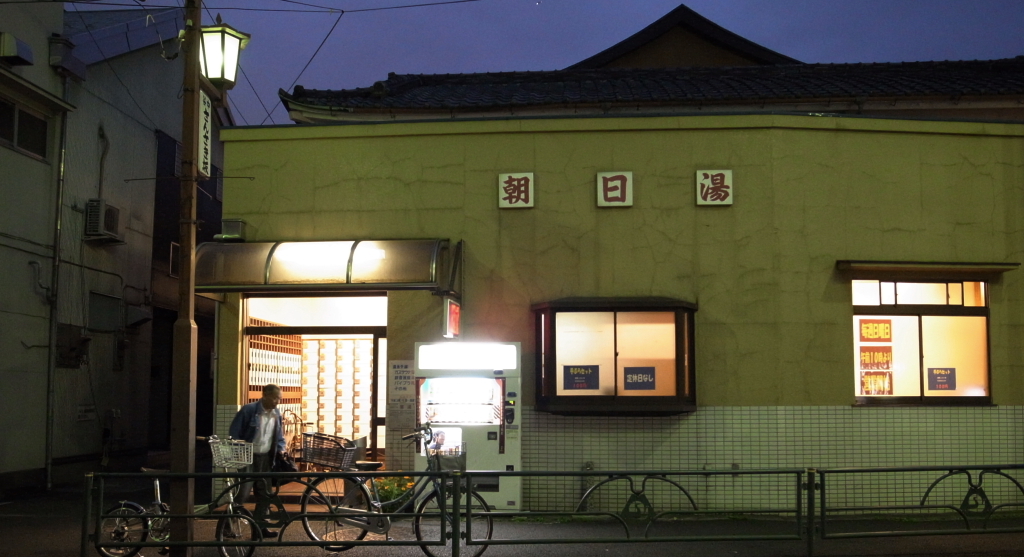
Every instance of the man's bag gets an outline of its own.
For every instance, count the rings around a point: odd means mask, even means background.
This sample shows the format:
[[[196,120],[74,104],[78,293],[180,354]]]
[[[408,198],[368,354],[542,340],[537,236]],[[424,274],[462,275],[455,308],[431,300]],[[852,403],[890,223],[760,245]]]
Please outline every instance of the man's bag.
[[[284,472],[297,473],[299,470],[294,460],[286,453],[277,453],[275,456],[271,471],[274,472]]]

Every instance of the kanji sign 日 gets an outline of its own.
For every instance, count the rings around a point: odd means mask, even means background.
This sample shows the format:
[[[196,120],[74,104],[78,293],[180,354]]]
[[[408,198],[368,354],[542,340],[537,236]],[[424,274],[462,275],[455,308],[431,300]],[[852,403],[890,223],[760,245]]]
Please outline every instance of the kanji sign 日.
[[[633,205],[633,177],[632,172],[599,172],[596,180],[597,194],[597,207],[628,207]]]
[[[534,204],[534,173],[507,173],[498,175],[498,202],[499,208],[532,208]]]
[[[734,197],[734,184],[731,170],[697,170],[696,175],[696,199],[697,205],[732,205]]]

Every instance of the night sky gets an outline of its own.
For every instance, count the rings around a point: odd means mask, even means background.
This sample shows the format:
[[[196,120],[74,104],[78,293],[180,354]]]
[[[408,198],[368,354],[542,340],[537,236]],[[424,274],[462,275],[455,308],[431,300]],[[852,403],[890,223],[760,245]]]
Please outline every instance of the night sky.
[[[277,89],[291,90],[292,82],[314,89],[343,89],[369,86],[393,72],[422,74],[561,69],[588,57],[628,37],[680,5],[680,0],[487,0],[389,10],[361,11],[356,10],[423,3],[433,0],[205,0],[211,14],[221,13],[224,21],[253,36],[249,48],[242,53],[242,67],[253,87],[242,77],[230,96],[239,125],[291,124],[278,100]],[[1024,3],[1020,0],[686,0],[687,6],[723,27],[761,45],[804,62],[880,62],[991,59],[1024,55]],[[305,13],[230,10],[230,6],[282,10],[313,10]],[[182,0],[146,0],[142,6],[179,6]],[[333,32],[300,78],[300,72],[336,23]],[[347,11],[341,18],[315,5]],[[204,12],[204,25],[214,19]]]

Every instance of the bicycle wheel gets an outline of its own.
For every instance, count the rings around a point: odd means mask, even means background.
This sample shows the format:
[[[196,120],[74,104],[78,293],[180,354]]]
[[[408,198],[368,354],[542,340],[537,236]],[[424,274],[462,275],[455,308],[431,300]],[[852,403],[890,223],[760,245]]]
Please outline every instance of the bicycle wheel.
[[[146,541],[149,521],[142,506],[129,501],[123,501],[116,506],[108,510],[105,514],[119,516],[102,519],[97,538],[97,543],[141,543]],[[107,557],[131,557],[140,551],[141,547],[96,547],[99,553]]]
[[[253,541],[261,541],[262,537],[259,527],[248,510],[238,506],[232,512],[238,516],[226,516],[219,519],[216,528],[216,541],[232,541],[236,542]],[[255,551],[256,546],[218,546],[221,557],[251,557]]]
[[[359,523],[368,524],[369,520],[367,513],[371,512],[370,495],[365,485],[350,478],[338,478],[326,477],[310,485],[304,492],[302,499],[303,526],[310,538],[319,541],[346,541],[361,540],[367,535],[367,527],[359,527]],[[352,545],[325,546],[327,551],[338,552],[352,549]],[[354,516],[342,518],[340,516],[351,512]]]
[[[413,528],[418,541],[437,541],[441,539],[441,528],[443,523],[446,541],[450,542],[443,546],[433,545],[421,545],[422,550],[430,557],[448,557],[453,554],[451,541],[454,517],[452,513],[453,505],[451,490],[446,490],[446,499],[442,502],[437,490],[430,494],[418,505],[413,522]],[[473,541],[489,540],[492,536],[493,528],[493,519],[489,516],[481,516],[477,513],[489,512],[490,508],[478,493],[474,492],[471,495],[471,506],[472,518],[470,528]],[[465,536],[467,528],[467,511],[463,508],[461,522],[460,555],[466,557],[478,557],[487,549],[487,545],[467,545]],[[465,503],[464,495],[459,504],[464,507]]]

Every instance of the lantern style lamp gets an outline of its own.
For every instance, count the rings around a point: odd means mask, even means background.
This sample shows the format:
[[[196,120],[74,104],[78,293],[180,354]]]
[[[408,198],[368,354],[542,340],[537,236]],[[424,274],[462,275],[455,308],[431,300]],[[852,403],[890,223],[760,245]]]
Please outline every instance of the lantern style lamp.
[[[218,15],[216,25],[201,27],[201,33],[202,41],[200,61],[202,74],[212,83],[220,89],[225,90],[232,88],[235,83],[239,54],[247,45],[251,36],[222,23]]]

